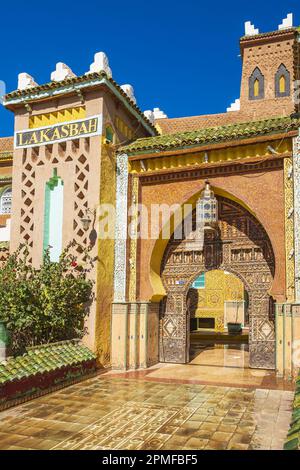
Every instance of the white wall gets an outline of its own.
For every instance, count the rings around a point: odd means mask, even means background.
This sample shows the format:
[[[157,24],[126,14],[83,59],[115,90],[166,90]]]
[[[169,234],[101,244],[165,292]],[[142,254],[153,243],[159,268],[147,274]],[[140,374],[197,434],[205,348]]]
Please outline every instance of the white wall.
[[[0,226],[0,242],[6,242],[10,241],[10,231],[11,221],[9,218],[6,223],[6,226]]]

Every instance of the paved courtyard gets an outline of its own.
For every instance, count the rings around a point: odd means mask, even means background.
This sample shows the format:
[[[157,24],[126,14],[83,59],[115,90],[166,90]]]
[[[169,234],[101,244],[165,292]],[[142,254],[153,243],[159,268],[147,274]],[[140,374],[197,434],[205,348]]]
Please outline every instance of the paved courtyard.
[[[0,413],[0,449],[139,449],[186,449],[190,450],[201,449],[281,449],[288,429],[291,415],[292,391],[202,385],[198,384],[166,383],[105,375],[101,375],[96,377],[27,403]]]

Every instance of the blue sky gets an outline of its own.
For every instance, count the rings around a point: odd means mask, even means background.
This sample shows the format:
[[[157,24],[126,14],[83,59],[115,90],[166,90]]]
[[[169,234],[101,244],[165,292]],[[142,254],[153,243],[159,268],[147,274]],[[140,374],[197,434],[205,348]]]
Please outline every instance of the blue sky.
[[[8,92],[16,88],[18,73],[25,72],[31,74],[39,84],[48,82],[57,62],[66,62],[78,76],[89,70],[95,52],[104,51],[108,55],[114,78],[119,84],[130,83],[134,86],[138,104],[142,110],[159,107],[172,117],[222,112],[239,96],[241,61],[239,54],[239,38],[244,34],[244,22],[250,20],[263,32],[275,30],[287,13],[294,12],[294,25],[300,25],[300,12],[299,1],[254,0],[250,2],[222,1],[207,2],[186,0],[118,1],[87,0],[81,1],[52,0],[48,2],[34,0],[22,1],[17,0],[13,2],[1,2],[1,20],[0,35],[2,47],[2,58],[0,68],[0,80],[5,81]],[[0,136],[13,135],[13,115],[0,106]]]

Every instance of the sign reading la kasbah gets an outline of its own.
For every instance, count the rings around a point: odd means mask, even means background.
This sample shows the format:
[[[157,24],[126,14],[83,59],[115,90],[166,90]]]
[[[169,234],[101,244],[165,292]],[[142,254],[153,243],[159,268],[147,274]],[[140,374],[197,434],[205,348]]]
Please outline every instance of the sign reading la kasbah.
[[[90,137],[102,134],[102,115],[94,116],[83,120],[67,122],[51,126],[15,132],[15,140],[14,144],[16,149],[35,147],[70,140],[72,140],[84,137]]]

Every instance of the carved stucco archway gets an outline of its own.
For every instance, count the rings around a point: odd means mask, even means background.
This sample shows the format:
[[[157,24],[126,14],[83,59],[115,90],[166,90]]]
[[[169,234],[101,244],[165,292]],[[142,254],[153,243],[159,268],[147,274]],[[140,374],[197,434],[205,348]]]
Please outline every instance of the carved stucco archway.
[[[161,276],[167,295],[161,303],[160,328],[160,361],[165,362],[184,363],[188,362],[189,327],[186,309],[186,303],[187,293],[194,279],[202,272],[214,269],[221,269],[231,272],[241,279],[244,284],[249,296],[249,337],[250,367],[275,369],[275,335],[273,302],[269,294],[273,281],[275,268],[275,258],[269,237],[263,227],[255,217],[243,207],[237,203],[224,197],[218,197],[219,209],[219,217],[218,228],[216,232],[206,234],[203,251],[189,251],[185,249],[186,240],[178,241],[171,238],[164,253],[161,269]]]

